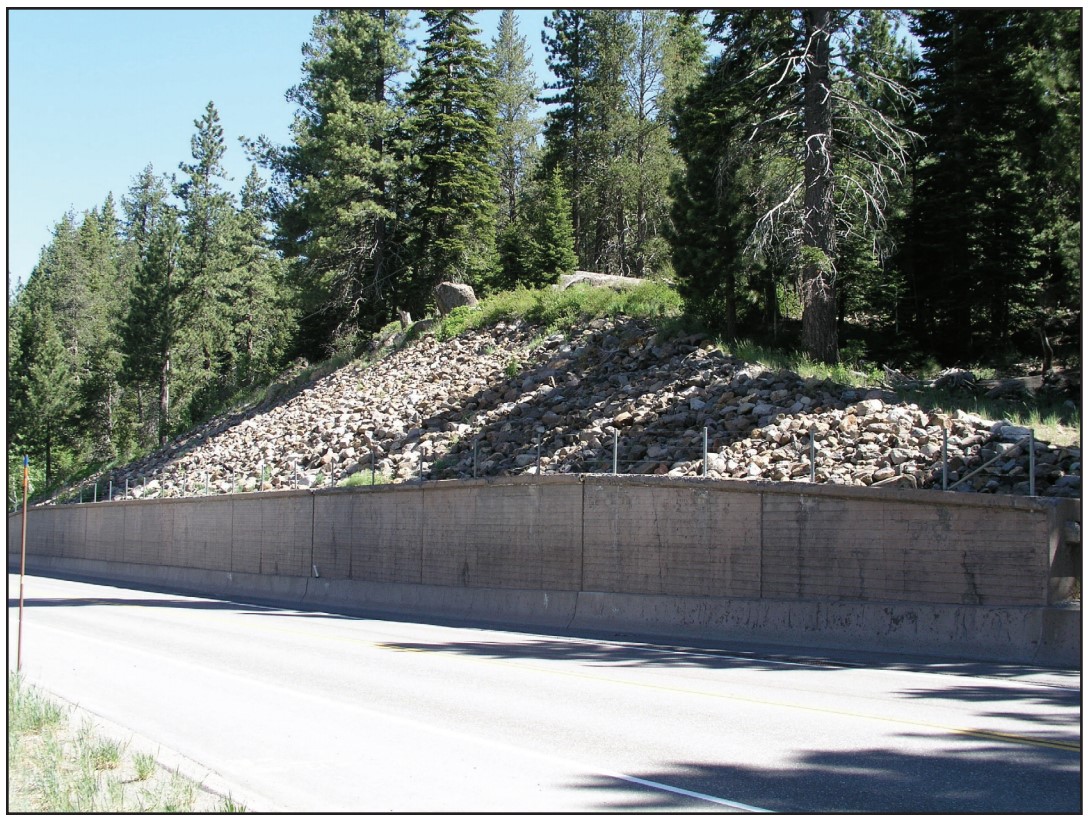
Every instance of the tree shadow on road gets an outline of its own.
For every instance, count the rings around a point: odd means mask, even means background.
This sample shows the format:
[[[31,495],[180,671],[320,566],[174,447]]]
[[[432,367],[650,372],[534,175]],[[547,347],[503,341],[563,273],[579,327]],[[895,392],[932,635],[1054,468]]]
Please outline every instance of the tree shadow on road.
[[[736,763],[715,764],[684,762],[672,763],[655,770],[640,770],[629,774],[636,779],[706,795],[758,809],[787,813],[980,814],[1079,813],[1082,805],[1079,753],[1017,744],[979,743],[952,738],[936,741],[932,735],[905,734],[903,749],[839,747],[799,749],[792,761],[775,768]],[[725,806],[652,787],[633,793],[634,783],[619,776],[591,775],[572,786],[594,795],[596,810],[615,812],[727,811]],[[928,743],[929,753],[919,753],[920,743]],[[724,738],[729,739],[732,730],[724,729]],[[602,794],[615,795],[615,799],[602,799]]]

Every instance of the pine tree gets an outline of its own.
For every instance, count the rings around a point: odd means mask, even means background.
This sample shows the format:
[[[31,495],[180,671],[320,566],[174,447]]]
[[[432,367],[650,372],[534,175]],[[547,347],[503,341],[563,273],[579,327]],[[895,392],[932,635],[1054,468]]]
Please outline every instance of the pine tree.
[[[574,250],[574,234],[571,222],[571,209],[559,170],[555,169],[542,189],[534,207],[528,210],[530,223],[521,257],[521,268],[525,272],[524,285],[540,287],[557,282],[561,276],[571,274],[576,270],[577,262]]]
[[[394,78],[407,67],[408,49],[405,39],[405,11],[384,9],[339,9],[318,13],[309,42],[304,46],[303,81],[289,92],[289,99],[298,105],[291,146],[279,147],[262,138],[248,143],[252,156],[273,172],[274,188],[270,210],[277,228],[276,246],[294,262],[294,279],[300,294],[299,313],[304,319],[299,348],[310,356],[320,355],[335,338],[353,342],[358,331],[378,326],[392,313],[407,266],[400,218],[405,212],[399,180],[406,175],[407,147],[400,135],[402,112],[395,95]]]
[[[744,129],[743,107],[732,88],[721,79],[725,69],[720,58],[688,93],[678,99],[672,119],[675,143],[685,169],[674,178],[671,232],[670,236],[674,270],[678,278],[680,292],[690,312],[710,328],[723,333],[728,340],[738,338],[738,275],[744,268],[743,253],[748,232],[743,195]]]
[[[558,10],[545,21],[552,32],[543,35],[556,81],[549,88],[558,92],[545,100],[556,104],[547,117],[542,175],[560,167],[573,203],[573,223],[580,266],[612,273],[644,275],[664,270],[669,261],[664,237],[669,209],[669,179],[677,164],[670,147],[666,111],[679,91],[690,83],[693,63],[700,64],[703,40],[689,23],[678,23],[678,16],[655,10],[630,11],[594,9],[586,11]]]
[[[157,413],[154,399],[157,389],[158,374],[142,369],[143,359],[127,348],[133,341],[127,336],[126,325],[140,266],[148,254],[151,238],[162,219],[172,219],[173,211],[168,209],[169,179],[155,174],[150,163],[134,179],[126,196],[122,198],[124,246],[122,252],[122,268],[128,288],[127,293],[128,305],[118,312],[123,355],[120,373],[121,385],[126,388],[131,398],[137,443],[145,447],[158,441]]]
[[[862,104],[851,88],[852,67],[834,55],[850,36],[852,13],[818,10],[746,10],[715,12],[710,33],[724,45],[715,69],[732,96],[729,110],[737,112],[745,142],[734,141],[735,156],[745,155],[744,162],[727,164],[740,173],[721,177],[726,184],[747,186],[738,196],[749,206],[751,258],[758,269],[787,260],[797,275],[802,308],[802,347],[816,360],[831,362],[838,358],[837,281],[839,269],[838,234],[845,226],[883,212],[890,178],[906,165],[911,136],[901,120]],[[844,209],[850,201],[838,195],[842,188],[862,181],[870,212],[863,216]],[[910,95],[892,79],[871,75],[870,81],[883,84],[906,103]],[[866,136],[846,146],[837,141],[846,133]]]
[[[543,31],[542,40],[547,52],[547,65],[556,80],[545,87],[557,93],[542,98],[542,102],[553,105],[546,118],[543,170],[560,169],[572,203],[572,222],[579,265],[592,268],[592,250],[588,226],[592,221],[592,204],[588,184],[593,157],[586,142],[591,128],[589,98],[594,46],[591,29],[589,10],[557,9],[546,18],[545,27],[553,32]]]
[[[284,265],[266,242],[265,215],[269,198],[255,165],[246,179],[240,196],[241,208],[234,222],[231,243],[232,257],[237,267],[231,278],[237,285],[237,299],[231,308],[232,348],[232,385],[236,387],[251,387],[274,374],[287,348],[294,321],[287,296]]]
[[[1079,96],[1073,65],[1079,60],[1072,15],[1067,15],[1067,38],[1054,25],[1065,18],[1059,10],[928,10],[917,15],[914,28],[923,49],[922,100],[928,118],[924,128],[928,153],[920,166],[912,219],[911,280],[915,296],[916,330],[921,340],[935,339],[944,361],[992,358],[1030,348],[1040,339],[1046,362],[1049,358],[1044,306],[1068,305],[1077,254],[1067,255],[1064,265],[1046,249],[1072,248],[1076,243],[1055,243],[1055,232],[1077,234],[1077,197],[1068,168],[1074,163],[1071,125],[1078,120]],[[1048,275],[1041,277],[1040,261],[1048,259]]]
[[[120,224],[111,194],[100,209],[92,210],[85,218],[79,231],[81,250],[86,267],[88,301],[85,307],[83,356],[81,365],[79,416],[81,428],[92,456],[98,462],[115,458],[125,447],[121,425],[123,392],[119,381],[122,359],[119,318],[123,316],[128,300],[129,282],[125,272]]]
[[[428,11],[423,18],[428,31],[421,61],[407,91],[411,118],[408,124],[416,159],[414,178],[418,191],[410,216],[413,231],[414,271],[412,283],[402,296],[405,308],[420,313],[431,299],[432,288],[446,279],[478,286],[485,285],[496,272],[495,219],[498,179],[494,163],[496,152],[495,98],[492,87],[487,49],[475,38],[479,31],[472,26],[470,13],[458,10]]]
[[[40,457],[44,463],[46,487],[51,486],[56,478],[55,463],[58,449],[72,446],[75,434],[72,424],[73,407],[77,389],[73,376],[71,360],[63,342],[48,301],[41,300],[26,305],[21,313],[22,322],[19,334],[21,345],[18,357],[8,363],[15,363],[18,376],[14,383],[15,390],[9,399],[9,420],[15,424],[12,440],[25,451]]]
[[[491,77],[497,105],[496,122],[500,197],[496,227],[501,230],[516,218],[517,206],[527,173],[528,160],[534,148],[539,125],[533,114],[537,108],[537,80],[531,69],[531,62],[525,38],[519,35],[515,13],[508,8],[501,13],[497,34],[491,49],[492,64]]]
[[[139,383],[155,383],[158,387],[157,434],[159,445],[166,444],[173,422],[172,392],[175,360],[186,339],[181,299],[184,289],[180,260],[182,256],[182,235],[178,216],[172,209],[163,208],[152,226],[146,251],[137,268],[130,303],[122,333],[125,355],[125,371],[130,380]]]
[[[209,102],[202,116],[194,122],[196,132],[191,140],[192,162],[179,164],[185,178],[177,187],[183,228],[180,267],[187,274],[181,291],[179,323],[189,332],[184,337],[187,349],[178,352],[175,360],[176,378],[193,389],[191,419],[200,419],[223,402],[230,392],[229,380],[232,332],[231,307],[237,303],[239,292],[230,246],[234,215],[233,197],[225,188],[226,174],[223,164],[226,147],[218,113],[213,103]]]

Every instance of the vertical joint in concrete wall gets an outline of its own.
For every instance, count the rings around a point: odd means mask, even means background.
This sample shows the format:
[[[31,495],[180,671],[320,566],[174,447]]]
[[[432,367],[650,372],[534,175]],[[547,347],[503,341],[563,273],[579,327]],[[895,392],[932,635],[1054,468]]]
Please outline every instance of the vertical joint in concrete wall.
[[[310,510],[310,518],[311,522],[310,535],[310,551],[309,555],[312,568],[316,568],[315,559],[315,540],[316,518],[316,496],[312,489],[309,493],[311,503]]]
[[[763,493],[758,492],[758,551],[759,555],[758,560],[758,597],[763,599],[764,595],[763,589],[765,576],[764,561],[765,550],[764,539],[764,530],[765,512],[764,508],[766,497]]]
[[[580,518],[579,559],[579,592],[585,591],[585,566],[586,544],[585,536],[586,534],[586,495],[585,476],[579,476],[581,509]]]

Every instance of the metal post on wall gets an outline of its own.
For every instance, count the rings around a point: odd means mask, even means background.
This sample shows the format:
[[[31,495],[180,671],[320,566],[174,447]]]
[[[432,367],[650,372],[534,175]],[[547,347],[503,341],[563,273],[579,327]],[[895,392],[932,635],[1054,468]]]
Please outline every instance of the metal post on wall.
[[[1035,441],[1034,432],[1031,428],[1029,436],[1029,495],[1035,498]]]
[[[816,446],[815,444],[816,428],[815,424],[811,424],[810,433],[810,442],[809,446],[810,450],[810,483],[816,483]]]
[[[706,425],[703,429],[703,442],[702,475],[705,479],[708,474],[708,428]]]
[[[944,423],[942,431],[943,435],[942,442],[942,488],[945,492],[948,488],[948,463],[947,459],[948,439],[948,432]]]
[[[613,434],[613,469],[612,473],[617,476],[618,472],[618,431],[615,427]]]

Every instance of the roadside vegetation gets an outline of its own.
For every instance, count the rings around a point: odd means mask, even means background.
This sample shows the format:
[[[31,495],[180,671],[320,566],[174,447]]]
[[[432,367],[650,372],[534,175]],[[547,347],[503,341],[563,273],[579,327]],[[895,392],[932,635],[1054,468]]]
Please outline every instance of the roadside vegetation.
[[[131,750],[127,744],[98,735],[89,722],[77,723],[70,711],[25,682],[20,675],[9,671],[7,706],[8,812],[62,813],[203,812],[223,813],[248,811],[233,800],[210,793],[194,781],[162,767],[151,754]]]

